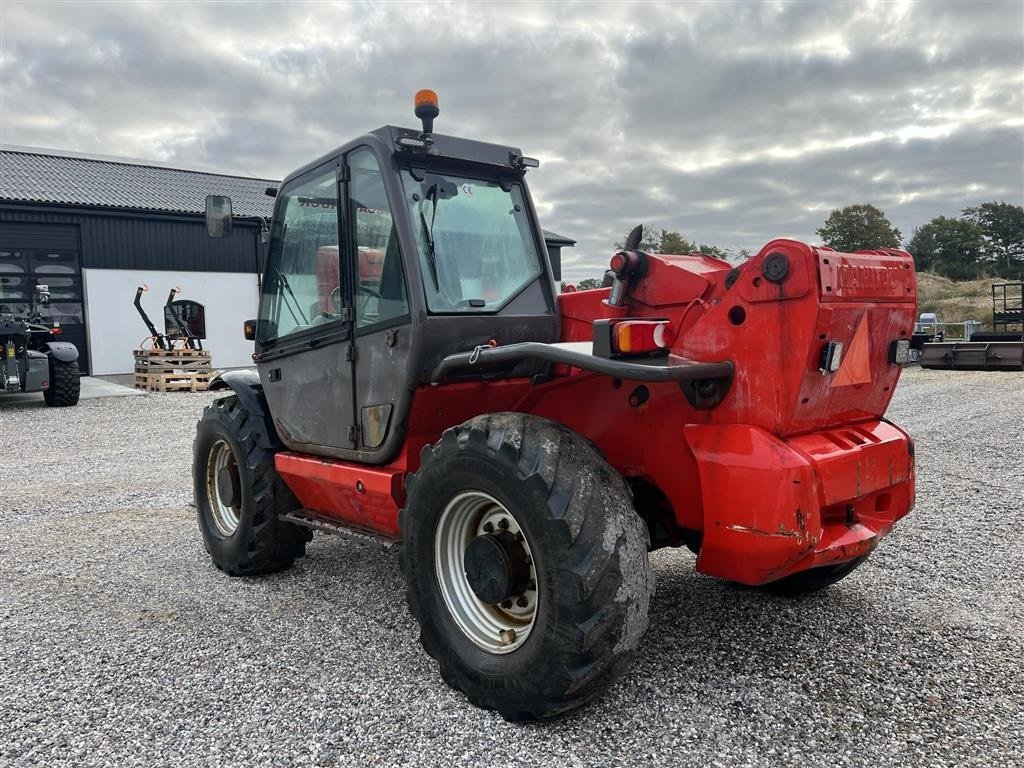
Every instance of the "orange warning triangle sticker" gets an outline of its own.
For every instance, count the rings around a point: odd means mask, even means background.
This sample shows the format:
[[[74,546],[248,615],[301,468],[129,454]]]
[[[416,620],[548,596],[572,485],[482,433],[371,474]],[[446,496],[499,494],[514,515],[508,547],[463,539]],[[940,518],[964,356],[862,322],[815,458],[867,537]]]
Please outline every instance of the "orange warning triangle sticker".
[[[871,379],[870,350],[870,341],[868,331],[868,324],[867,311],[861,319],[848,349],[844,351],[842,361],[839,369],[833,378],[830,387],[836,387],[857,384],[870,383]]]

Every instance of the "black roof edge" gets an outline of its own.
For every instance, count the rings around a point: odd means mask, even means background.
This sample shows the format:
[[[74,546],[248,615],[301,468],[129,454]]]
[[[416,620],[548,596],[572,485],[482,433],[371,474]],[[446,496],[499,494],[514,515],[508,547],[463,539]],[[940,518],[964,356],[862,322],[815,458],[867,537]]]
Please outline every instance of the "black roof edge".
[[[129,208],[109,206],[92,206],[81,204],[69,204],[38,201],[0,199],[0,212],[6,209],[29,209],[35,212],[42,212],[73,215],[112,215],[120,217],[156,216],[169,219],[205,220],[205,214],[201,213],[141,208]],[[543,238],[547,244],[574,246],[577,241],[542,228]],[[258,225],[257,217],[233,216],[235,225],[254,227]]]
[[[167,219],[185,219],[205,221],[205,213],[147,208],[132,208],[46,201],[18,200],[0,197],[0,213],[5,209],[30,209],[35,212],[75,215],[111,215],[121,217],[139,217],[144,216],[150,218],[156,216]],[[262,217],[252,216],[233,216],[233,223],[242,226],[257,226]]]
[[[559,234],[544,228],[543,233],[546,242],[557,245],[575,246],[577,242],[576,240]]]
[[[223,171],[218,171],[192,167],[187,167],[157,161],[49,148],[0,143],[0,153],[22,154],[91,162],[113,165],[122,165],[222,177],[246,181],[259,181],[280,184],[279,180]]]

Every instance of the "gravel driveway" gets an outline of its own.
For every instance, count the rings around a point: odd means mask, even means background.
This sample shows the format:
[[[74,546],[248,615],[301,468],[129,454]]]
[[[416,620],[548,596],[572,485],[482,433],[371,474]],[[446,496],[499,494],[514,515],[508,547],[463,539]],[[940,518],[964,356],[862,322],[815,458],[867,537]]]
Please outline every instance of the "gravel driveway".
[[[495,714],[475,709],[440,680],[435,663],[422,652],[404,603],[396,549],[317,535],[304,558],[289,572],[255,580],[230,579],[212,567],[202,547],[192,510],[189,471],[194,426],[208,393],[86,400],[74,409],[0,406],[0,766],[180,766],[400,765],[406,766],[761,765],[1024,765],[1024,601],[1020,581],[1024,559],[1024,374],[948,373],[910,369],[897,391],[890,415],[916,434],[919,475],[918,507],[858,572],[826,593],[797,600],[773,598],[694,574],[690,553],[665,549],[652,556],[659,582],[649,632],[628,674],[596,704],[549,724],[510,725]]]

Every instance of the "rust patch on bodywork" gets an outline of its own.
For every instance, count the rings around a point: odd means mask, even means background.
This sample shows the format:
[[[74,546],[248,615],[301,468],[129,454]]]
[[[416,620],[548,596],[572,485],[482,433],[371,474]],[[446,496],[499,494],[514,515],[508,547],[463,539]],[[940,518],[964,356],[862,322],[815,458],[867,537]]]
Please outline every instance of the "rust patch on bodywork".
[[[761,536],[792,538],[802,542],[809,539],[814,539],[808,534],[806,517],[802,510],[798,508],[795,513],[796,530],[787,528],[781,521],[776,530],[772,531],[752,526],[733,524],[726,526],[727,530],[743,533],[748,533]],[[811,541],[812,547],[817,541]]]

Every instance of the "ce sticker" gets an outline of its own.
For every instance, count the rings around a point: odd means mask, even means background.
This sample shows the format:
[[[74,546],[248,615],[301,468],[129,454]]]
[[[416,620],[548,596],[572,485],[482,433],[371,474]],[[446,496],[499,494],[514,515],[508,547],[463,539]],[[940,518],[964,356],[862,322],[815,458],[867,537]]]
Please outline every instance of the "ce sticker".
[[[474,189],[473,185],[468,183],[464,183],[461,187],[462,194],[466,196],[474,196]]]

